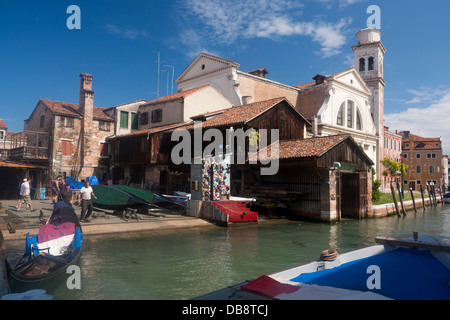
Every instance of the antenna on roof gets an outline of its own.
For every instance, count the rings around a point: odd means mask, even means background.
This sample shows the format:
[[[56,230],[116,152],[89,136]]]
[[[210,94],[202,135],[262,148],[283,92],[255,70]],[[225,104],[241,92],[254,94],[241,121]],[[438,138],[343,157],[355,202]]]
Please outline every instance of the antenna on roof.
[[[171,90],[171,94],[173,94],[173,90],[174,76],[174,68],[176,67],[168,65],[164,65],[164,67],[172,68],[172,79]]]
[[[160,80],[160,66],[162,62],[160,60],[160,51],[154,51],[152,52],[157,53],[157,58],[158,60],[153,62],[156,62],[158,66],[158,72],[157,76],[158,74],[157,80],[158,78],[157,91],[157,98],[159,98],[159,94]]]

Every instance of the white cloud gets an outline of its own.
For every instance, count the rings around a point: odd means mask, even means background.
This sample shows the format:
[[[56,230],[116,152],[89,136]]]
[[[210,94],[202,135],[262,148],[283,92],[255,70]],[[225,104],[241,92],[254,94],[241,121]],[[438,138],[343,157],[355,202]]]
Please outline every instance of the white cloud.
[[[442,137],[443,150],[445,154],[450,154],[450,127],[449,123],[450,107],[450,89],[440,89],[440,96],[438,99],[437,94],[422,94],[422,90],[417,91],[419,98],[431,99],[434,101],[426,107],[412,107],[402,112],[387,114],[384,117],[386,126],[390,127],[390,130],[409,131],[420,136],[429,137]],[[415,90],[409,90],[415,92]]]
[[[149,35],[147,31],[140,29],[134,28],[130,28],[126,27],[126,28],[116,26],[112,24],[108,24],[103,27],[111,34],[121,36],[121,37],[134,40],[140,37],[149,38]]]
[[[202,47],[218,45],[229,45],[234,43],[239,39],[267,38],[274,40],[278,40],[284,37],[295,36],[307,36],[321,48],[316,53],[326,58],[340,53],[340,49],[345,43],[345,34],[351,22],[351,18],[344,18],[334,23],[320,20],[312,21],[301,21],[303,3],[297,0],[258,0],[254,1],[222,0],[184,0],[181,7],[184,26],[189,25],[188,29],[195,30],[198,39],[193,43],[186,43],[191,47]],[[181,38],[187,33],[182,32]]]

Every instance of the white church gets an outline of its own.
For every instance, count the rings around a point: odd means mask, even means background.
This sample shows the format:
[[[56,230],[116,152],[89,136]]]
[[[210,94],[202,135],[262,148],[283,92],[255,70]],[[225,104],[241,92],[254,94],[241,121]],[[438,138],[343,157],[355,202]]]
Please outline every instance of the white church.
[[[199,54],[178,77],[175,81],[179,87],[177,93],[146,104],[155,110],[168,110],[162,103],[171,103],[183,95],[182,109],[194,108],[198,114],[206,111],[210,112],[232,106],[237,106],[284,96],[312,125],[309,136],[325,136],[345,133],[349,133],[376,165],[377,179],[381,178],[380,162],[383,157],[384,129],[383,118],[384,92],[385,82],[383,78],[383,61],[386,51],[381,41],[381,32],[376,29],[363,29],[356,34],[357,44],[352,46],[354,54],[354,67],[348,69],[333,75],[326,76],[318,74],[313,77],[313,82],[297,85],[289,85],[271,80],[266,77],[269,72],[264,68],[246,72],[239,70],[239,63],[205,53]],[[211,102],[210,94],[223,96],[222,103],[216,107]],[[186,97],[195,93],[199,96],[196,103],[189,106]],[[180,115],[179,119],[171,119],[171,123],[189,121],[188,117]],[[206,86],[215,90],[197,90]],[[209,105],[203,106],[202,100]],[[193,111],[185,114],[196,113]]]

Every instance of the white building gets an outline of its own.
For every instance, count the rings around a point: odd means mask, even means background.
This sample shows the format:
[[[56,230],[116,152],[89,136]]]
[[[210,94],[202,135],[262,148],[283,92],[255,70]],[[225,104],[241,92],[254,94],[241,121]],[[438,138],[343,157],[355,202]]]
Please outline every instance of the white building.
[[[315,75],[314,82],[293,86],[284,84],[266,78],[267,70],[263,68],[248,72],[238,71],[239,63],[204,53],[199,54],[175,81],[178,85],[179,91],[185,91],[207,85],[212,86],[234,105],[241,105],[278,97],[285,97],[303,116],[314,124],[311,130],[311,135],[325,136],[342,133],[349,133],[356,141],[376,165],[377,179],[381,178],[381,168],[380,162],[383,158],[383,137],[384,127],[383,112],[384,98],[383,61],[385,49],[381,41],[381,34],[379,30],[365,29],[357,33],[357,45],[352,46],[356,66],[331,76]]]

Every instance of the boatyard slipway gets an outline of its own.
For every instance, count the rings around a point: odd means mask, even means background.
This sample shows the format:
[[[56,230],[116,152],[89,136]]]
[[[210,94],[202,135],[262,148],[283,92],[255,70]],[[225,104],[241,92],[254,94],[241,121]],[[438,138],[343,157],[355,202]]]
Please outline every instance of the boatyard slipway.
[[[114,233],[147,231],[157,229],[180,228],[206,226],[210,226],[212,224],[202,219],[186,216],[180,212],[164,210],[156,210],[152,211],[147,214],[138,214],[135,216],[127,216],[125,220],[122,214],[106,210],[102,210],[95,208],[90,218],[90,222],[82,224],[84,235],[94,235]],[[0,230],[2,230],[5,240],[10,240],[25,239],[26,233],[37,234],[42,224],[39,219],[41,209],[46,220],[49,217],[53,206],[51,200],[34,200],[32,204],[34,211],[30,211],[23,206],[19,212],[15,207],[16,200],[1,200],[2,206],[0,210]],[[74,206],[77,216],[80,216],[82,207]],[[8,225],[10,222],[14,228],[14,233],[8,232]]]

